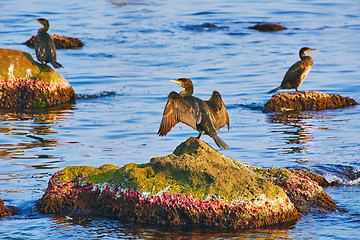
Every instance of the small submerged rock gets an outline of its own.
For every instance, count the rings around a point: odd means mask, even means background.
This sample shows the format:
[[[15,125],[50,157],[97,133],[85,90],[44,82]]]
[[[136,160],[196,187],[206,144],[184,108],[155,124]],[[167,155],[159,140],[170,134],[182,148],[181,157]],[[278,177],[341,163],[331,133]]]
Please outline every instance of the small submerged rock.
[[[84,44],[80,39],[71,37],[67,37],[56,34],[50,34],[50,36],[54,42],[56,47],[56,49],[74,49],[79,48],[84,46]],[[34,43],[36,36],[37,35],[34,35],[24,43],[27,46],[31,48],[34,48]]]
[[[296,208],[306,213],[308,209],[315,209],[319,206],[330,210],[336,210],[337,206],[318,184],[309,178],[291,170],[269,170],[248,165],[227,157],[217,151],[201,140],[194,138],[190,138],[175,149],[174,153],[168,156],[152,158],[149,163],[141,164],[130,163],[121,168],[113,165],[104,165],[98,168],[86,166],[70,166],[58,172],[52,176],[45,194],[37,203],[38,211],[45,214],[71,214],[78,213],[104,216],[137,223],[165,225],[190,225],[237,229],[255,228],[297,220],[301,215]],[[317,196],[321,196],[318,201],[327,200],[333,208],[325,208],[320,203],[316,202]]]
[[[344,97],[340,95],[329,94],[318,91],[305,91],[303,92],[298,92],[294,93],[290,92],[284,92],[273,95],[272,98],[267,101],[263,109],[264,113],[273,112],[290,111],[297,110],[317,110],[332,109],[344,107],[359,104],[353,99],[348,97]]]
[[[253,29],[264,32],[268,32],[277,31],[286,30],[287,28],[283,26],[278,24],[268,23],[259,23],[254,26],[248,27],[249,29]]]
[[[21,51],[9,49],[0,49],[0,108],[30,108],[51,106],[73,101],[76,95],[70,84],[61,76],[53,70],[50,66],[41,64],[35,61],[30,54]]]
[[[222,29],[227,29],[230,27],[224,26],[218,26],[214,24],[208,23],[202,23],[204,24],[196,25],[189,25],[183,26],[184,29],[192,31],[199,31],[197,32],[206,31],[212,31]]]
[[[0,218],[3,217],[10,215],[17,215],[19,212],[20,211],[16,208],[12,206],[7,206],[5,205],[3,200],[0,197]]]
[[[0,217],[2,217],[6,216],[10,214],[9,210],[4,204],[3,200],[1,198],[0,201]]]

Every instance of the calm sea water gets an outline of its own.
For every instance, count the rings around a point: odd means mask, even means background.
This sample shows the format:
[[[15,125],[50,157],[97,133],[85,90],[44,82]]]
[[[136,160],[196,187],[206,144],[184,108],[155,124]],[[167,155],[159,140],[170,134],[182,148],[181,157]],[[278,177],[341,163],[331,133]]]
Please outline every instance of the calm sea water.
[[[17,112],[0,111],[0,196],[6,203],[20,208],[20,215],[0,219],[0,236],[4,239],[97,239],[101,238],[140,239],[342,239],[360,238],[360,156],[360,106],[334,110],[301,112],[296,114],[263,114],[260,109],[271,96],[265,92],[279,85],[288,67],[298,60],[298,50],[305,46],[319,49],[310,54],[314,60],[314,67],[299,90],[316,90],[348,96],[360,101],[360,3],[356,0],[311,0],[269,1],[265,0],[231,1],[183,1],[169,0],[149,1],[129,0],[125,6],[119,6],[120,1],[95,0],[57,1],[14,0],[0,2],[0,47],[22,50],[35,56],[34,50],[21,44],[35,34],[40,25],[30,19],[42,17],[50,20],[50,32],[79,38],[86,44],[82,49],[58,51],[58,60],[65,68],[57,71],[68,80],[78,94],[84,96],[114,91],[115,95],[100,98],[80,99],[75,104],[47,110]],[[350,212],[324,215],[305,215],[293,225],[239,232],[220,231],[215,229],[164,228],[129,224],[109,219],[75,216],[60,217],[39,214],[33,210],[36,201],[44,194],[50,175],[69,165],[83,165],[98,166],[110,163],[120,166],[132,162],[141,163],[148,162],[152,157],[170,154],[179,144],[197,133],[187,126],[179,124],[165,138],[156,136],[168,92],[182,90],[168,79],[188,76],[194,83],[196,96],[207,100],[214,89],[220,91],[230,114],[230,131],[221,128],[219,135],[232,149],[221,153],[244,162],[265,167],[286,167],[312,169],[330,180],[339,180],[343,185],[324,189],[338,205]],[[274,33],[264,33],[246,28],[260,22],[280,23],[290,29]],[[193,27],[205,23],[215,24],[220,28],[208,29]],[[210,137],[202,136],[203,140],[216,147]]]

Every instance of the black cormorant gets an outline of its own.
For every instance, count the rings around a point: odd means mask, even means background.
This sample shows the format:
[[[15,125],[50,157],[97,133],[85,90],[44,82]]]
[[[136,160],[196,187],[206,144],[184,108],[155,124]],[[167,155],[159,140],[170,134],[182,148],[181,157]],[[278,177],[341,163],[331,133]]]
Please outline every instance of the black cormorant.
[[[40,19],[31,19],[38,22],[44,26],[38,30],[37,35],[34,42],[34,45],[37,58],[41,63],[41,64],[45,64],[49,62],[53,65],[54,68],[62,68],[63,66],[59,63],[57,62],[56,49],[55,45],[52,39],[48,33],[47,32],[49,29],[49,24],[48,20],[43,18],[38,18]]]
[[[170,80],[185,88],[186,89],[178,93],[173,91],[169,94],[167,103],[165,107],[160,127],[158,133],[159,136],[165,136],[177,123],[181,122],[200,132],[197,138],[200,138],[202,133],[206,134],[212,137],[217,146],[222,149],[231,149],[217,134],[216,131],[226,125],[227,125],[229,131],[229,117],[224,103],[219,92],[214,90],[211,97],[208,101],[204,101],[196,97],[192,96],[193,92],[193,85],[191,80],[187,78],[180,78],[177,80]]]
[[[310,71],[313,65],[313,61],[311,57],[305,55],[309,52],[317,49],[311,49],[307,47],[304,47],[300,49],[299,54],[301,60],[292,65],[286,73],[280,86],[268,92],[268,93],[272,93],[277,91],[280,89],[296,89],[296,92],[298,92],[297,88],[300,86]]]

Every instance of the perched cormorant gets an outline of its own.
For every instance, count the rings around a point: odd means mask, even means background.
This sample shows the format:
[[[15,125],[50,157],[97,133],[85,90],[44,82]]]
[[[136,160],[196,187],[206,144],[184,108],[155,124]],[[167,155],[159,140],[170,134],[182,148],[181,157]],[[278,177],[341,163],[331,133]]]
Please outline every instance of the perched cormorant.
[[[53,65],[54,68],[62,68],[63,66],[59,63],[57,62],[56,49],[55,45],[52,39],[48,33],[47,32],[49,29],[49,21],[43,18],[38,18],[40,19],[31,19],[38,22],[44,26],[38,30],[37,35],[34,42],[34,45],[37,58],[42,64],[45,64],[49,62]]]
[[[272,93],[277,91],[280,89],[296,89],[296,92],[298,92],[297,88],[300,86],[310,71],[313,65],[313,61],[311,57],[305,55],[309,52],[317,49],[311,49],[307,47],[304,47],[300,49],[299,54],[301,60],[292,65],[286,73],[280,86],[268,92],[268,93]]]
[[[193,85],[191,80],[187,78],[180,78],[177,80],[171,80],[186,89],[178,93],[173,91],[169,94],[167,103],[165,107],[160,127],[157,134],[160,136],[165,136],[177,123],[181,122],[200,132],[197,138],[200,138],[202,133],[206,134],[212,137],[217,146],[222,149],[231,149],[219,136],[218,138],[216,131],[226,125],[227,125],[229,131],[229,117],[224,103],[219,92],[214,90],[211,97],[208,101],[204,101],[196,97],[192,96],[193,92]]]

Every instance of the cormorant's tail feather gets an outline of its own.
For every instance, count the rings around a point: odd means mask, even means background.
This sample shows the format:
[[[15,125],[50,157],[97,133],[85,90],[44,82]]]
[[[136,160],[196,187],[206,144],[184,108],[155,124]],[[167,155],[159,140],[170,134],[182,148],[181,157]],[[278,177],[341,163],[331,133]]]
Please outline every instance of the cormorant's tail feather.
[[[52,61],[51,64],[52,64],[54,68],[63,68],[63,66],[59,63],[55,61]]]
[[[221,138],[216,135],[211,137],[213,138],[213,139],[217,146],[221,149],[227,150],[231,148],[221,139]]]
[[[271,90],[267,93],[272,93],[277,91],[281,89],[281,87],[277,87],[277,88]]]

